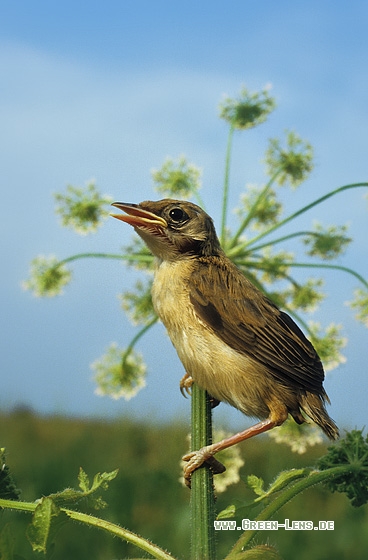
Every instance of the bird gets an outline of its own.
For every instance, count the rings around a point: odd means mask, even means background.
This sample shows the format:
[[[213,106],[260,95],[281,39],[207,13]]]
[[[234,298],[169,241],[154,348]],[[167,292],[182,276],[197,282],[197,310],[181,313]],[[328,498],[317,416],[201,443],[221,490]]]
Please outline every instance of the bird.
[[[184,476],[188,487],[193,472],[205,463],[212,467],[215,473],[226,469],[213,457],[217,452],[283,424],[290,414],[298,425],[312,419],[332,441],[340,436],[337,426],[327,413],[325,403],[331,403],[323,386],[324,369],[316,350],[291,317],[277,306],[249,280],[226,255],[220,244],[212,218],[200,207],[192,202],[167,198],[158,201],[144,201],[138,204],[115,202],[111,205],[125,213],[110,215],[132,226],[156,258],[152,295],[154,309],[164,325],[186,372],[180,383],[180,390],[189,392],[193,383],[207,391],[215,403],[226,402],[248,416],[259,420],[256,424],[236,434],[184,455]]]

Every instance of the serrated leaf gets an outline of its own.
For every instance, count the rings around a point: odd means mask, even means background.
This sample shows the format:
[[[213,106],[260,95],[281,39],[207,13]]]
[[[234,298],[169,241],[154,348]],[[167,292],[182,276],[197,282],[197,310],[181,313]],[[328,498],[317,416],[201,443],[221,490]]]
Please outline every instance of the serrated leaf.
[[[32,522],[28,527],[26,533],[32,547],[33,551],[46,553],[48,537],[49,537],[52,520],[53,518],[58,516],[60,511],[53,501],[49,496],[41,499],[34,512]]]
[[[80,490],[69,488],[59,492],[50,494],[48,497],[59,507],[68,507],[86,498],[89,500],[89,504],[96,509],[101,509],[107,506],[106,502],[100,497],[94,495],[98,489],[106,490],[108,487],[108,483],[116,477],[118,473],[118,469],[110,472],[98,473],[94,476],[92,484],[90,484],[89,478],[81,467],[78,476]]]
[[[83,492],[89,492],[90,488],[89,478],[88,476],[82,468],[80,467],[79,475],[78,476],[79,486]]]
[[[263,479],[258,477],[255,475],[249,475],[247,478],[247,485],[259,496],[263,496],[265,493],[264,488],[263,490],[264,483]]]
[[[351,502],[354,507],[360,507],[368,502],[368,434],[364,439],[363,430],[354,430],[347,432],[345,437],[333,445],[328,447],[326,455],[320,458],[317,463],[317,467],[321,470],[342,466],[350,465],[352,467],[347,472],[331,477],[325,483],[326,487],[332,492],[338,491],[346,493]]]
[[[108,487],[108,483],[116,477],[118,473],[118,469],[115,470],[111,472],[97,473],[94,477],[91,489],[89,490],[92,492],[96,491],[99,488],[107,489]]]

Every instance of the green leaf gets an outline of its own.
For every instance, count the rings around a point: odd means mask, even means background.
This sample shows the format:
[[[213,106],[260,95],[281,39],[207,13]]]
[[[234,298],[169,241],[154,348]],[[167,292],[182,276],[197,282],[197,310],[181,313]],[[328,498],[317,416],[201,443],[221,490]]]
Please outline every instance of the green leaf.
[[[108,482],[112,481],[116,477],[118,473],[118,469],[115,470],[110,472],[97,473],[94,477],[91,489],[92,490],[89,491],[94,492],[99,488],[101,488],[105,490],[108,488]]]
[[[263,479],[258,477],[255,475],[249,475],[246,480],[248,486],[259,496],[264,496],[265,492],[263,488],[264,487],[264,483]]]
[[[308,476],[312,469],[310,468],[303,468],[299,469],[292,469],[280,472],[276,479],[271,483],[266,491],[263,488],[263,480],[253,475],[247,476],[247,483],[259,497],[254,499],[254,503],[258,503],[276,493],[285,489],[289,485],[299,479]]]
[[[220,512],[217,516],[218,521],[219,520],[222,519],[227,519],[235,516],[237,508],[235,504],[232,504]]]
[[[271,483],[267,490],[261,498],[268,497],[272,494],[282,490],[286,487],[291,483],[301,478],[308,476],[312,469],[308,468],[303,468],[299,469],[291,469],[286,471],[282,471],[277,477],[273,483]]]
[[[353,506],[358,507],[368,502],[368,436],[363,437],[363,430],[353,430],[347,433],[345,437],[337,443],[329,447],[327,454],[319,459],[317,465],[320,470],[324,470],[341,465],[350,465],[352,469],[340,475],[329,478],[325,484],[331,492],[342,492],[346,493]]]
[[[92,484],[91,484],[88,476],[81,467],[78,477],[80,491],[73,488],[67,488],[59,492],[50,494],[48,497],[53,500],[54,504],[59,507],[68,507],[75,504],[83,499],[88,498],[89,505],[96,509],[101,509],[107,505],[100,496],[93,495],[100,489],[105,490],[108,488],[108,483],[116,477],[118,470],[115,470],[111,472],[97,473],[94,477]]]
[[[16,486],[13,479],[8,466],[5,461],[5,448],[0,448],[0,498],[14,500],[19,500],[20,490]]]
[[[79,475],[78,476],[79,486],[83,492],[87,493],[88,492],[89,492],[90,487],[89,478],[88,476],[82,468],[80,467]]]
[[[250,511],[260,504],[264,500],[266,500],[276,493],[281,491],[297,480],[308,476],[312,470],[311,468],[302,468],[300,469],[293,469],[286,471],[282,471],[277,477],[269,486],[267,490],[264,490],[264,480],[254,475],[249,475],[246,480],[246,484],[253,490],[258,497],[249,502],[238,502],[238,505],[232,504],[223,510],[218,514],[217,519],[225,519],[230,517],[250,515]]]
[[[53,501],[50,497],[44,497],[39,502],[33,515],[32,523],[28,526],[26,534],[31,544],[33,551],[46,553],[47,549],[47,543],[49,538],[52,520],[59,515],[60,511]]]

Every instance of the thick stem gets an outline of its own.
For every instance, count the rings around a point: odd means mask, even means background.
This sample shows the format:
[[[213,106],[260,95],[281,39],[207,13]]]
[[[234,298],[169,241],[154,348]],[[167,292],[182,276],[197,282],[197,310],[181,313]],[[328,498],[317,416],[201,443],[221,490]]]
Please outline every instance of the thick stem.
[[[215,517],[213,475],[210,469],[206,465],[193,472],[191,482],[191,560],[215,560],[216,556],[215,545],[215,536],[214,523]],[[191,435],[191,446],[192,450],[197,450],[212,443],[212,415],[210,402],[207,392],[200,389],[195,383],[192,387],[191,408],[191,420],[192,424]]]

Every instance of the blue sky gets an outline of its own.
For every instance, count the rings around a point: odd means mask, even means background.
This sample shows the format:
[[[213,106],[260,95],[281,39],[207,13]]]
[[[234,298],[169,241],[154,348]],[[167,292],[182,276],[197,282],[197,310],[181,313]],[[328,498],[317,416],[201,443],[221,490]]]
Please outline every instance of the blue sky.
[[[203,170],[203,199],[218,225],[227,131],[224,123],[218,119],[218,105],[225,94],[236,95],[244,83],[253,91],[271,83],[278,106],[266,124],[251,132],[236,135],[231,178],[231,205],[235,205],[246,185],[264,180],[262,158],[269,137],[281,135],[286,128],[293,129],[315,146],[316,166],[311,178],[297,192],[283,191],[282,198],[290,211],[343,184],[367,181],[368,91],[368,45],[365,39],[368,20],[368,5],[361,1],[340,2],[244,1],[179,2],[157,1],[31,3],[16,1],[3,3],[0,24],[0,132],[2,215],[1,377],[0,408],[28,405],[41,412],[107,416],[130,414],[138,418],[185,418],[190,408],[177,389],[183,371],[161,325],[152,330],[140,345],[149,367],[147,387],[128,403],[95,396],[89,364],[103,354],[112,340],[124,347],[135,332],[119,308],[117,293],[132,286],[136,276],[116,262],[84,261],[73,265],[74,281],[60,298],[40,300],[19,288],[33,256],[55,254],[61,258],[84,251],[116,252],[132,239],[130,228],[111,219],[97,234],[82,238],[61,227],[54,213],[53,192],[64,190],[67,184],[82,185],[93,177],[100,188],[115,199],[134,202],[158,196],[152,191],[151,169],[160,167],[166,157],[184,154]],[[327,375],[326,388],[332,402],[329,413],[344,427],[367,425],[367,332],[345,304],[358,284],[350,278],[336,273],[326,275],[327,300],[312,318],[326,325],[332,321],[344,324],[344,334],[349,340],[345,353],[348,362]],[[325,224],[349,222],[354,243],[338,263],[353,267],[368,278],[368,204],[361,190],[345,194],[303,217],[302,227],[309,227],[316,218]],[[223,404],[215,415],[240,427],[248,421]]]

